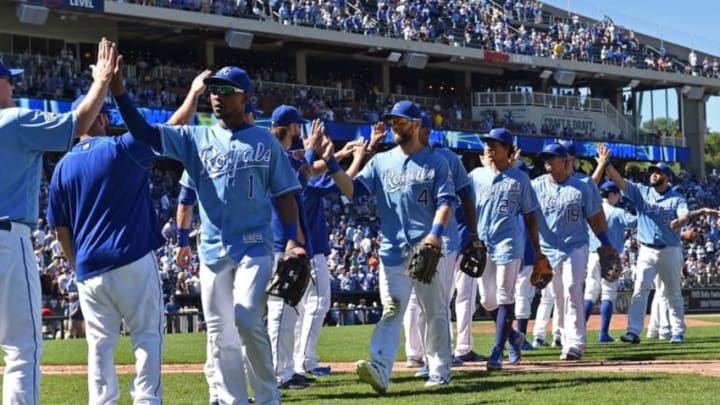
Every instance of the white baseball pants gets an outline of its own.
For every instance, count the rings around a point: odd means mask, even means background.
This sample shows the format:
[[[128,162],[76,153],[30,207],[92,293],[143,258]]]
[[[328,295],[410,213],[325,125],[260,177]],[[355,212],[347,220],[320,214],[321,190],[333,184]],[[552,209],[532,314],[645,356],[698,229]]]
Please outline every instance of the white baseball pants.
[[[553,339],[560,339],[562,335],[561,327],[558,322],[557,311],[553,311],[555,304],[555,296],[552,285],[552,283],[541,290],[541,297],[536,314],[533,330],[533,339],[547,341],[546,325],[552,316],[552,334]]]
[[[459,264],[462,259],[462,254],[459,253],[454,272],[454,284],[456,292],[455,301],[456,327],[457,332],[456,336],[454,352],[455,356],[461,356],[466,354],[473,350],[473,342],[472,327],[473,315],[476,309],[476,300],[478,287],[476,280],[458,269]]]
[[[668,307],[668,300],[664,297],[665,291],[664,283],[660,279],[659,275],[656,275],[654,280],[655,292],[651,306],[650,316],[647,334],[648,336],[657,337],[663,336],[668,337],[671,335],[671,331]]]
[[[89,404],[94,405],[115,404],[120,395],[114,360],[114,351],[118,340],[123,319],[130,332],[135,358],[136,375],[131,388],[131,395],[135,404],[161,404],[163,390],[161,379],[164,315],[160,275],[155,254],[151,252],[136,261],[78,283],[79,298],[86,324],[86,338],[88,345],[88,382]]]
[[[40,369],[39,364],[42,353],[42,323],[40,315],[41,301],[41,286],[30,236],[30,228],[25,225],[12,222],[10,231],[0,231],[0,292],[0,345],[3,349],[5,366],[2,391],[3,404],[20,404],[37,405],[39,401]]]
[[[639,336],[643,328],[648,296],[656,272],[664,286],[662,295],[667,301],[671,330],[671,334],[684,334],[686,329],[684,321],[684,307],[681,288],[680,273],[683,260],[681,246],[669,246],[661,249],[657,249],[642,245],[639,249],[633,294],[628,313],[628,331]]]
[[[421,360],[425,358],[425,344],[424,339],[426,335],[427,320],[418,300],[414,288],[408,301],[408,307],[405,313],[403,321],[405,336],[405,348],[406,358],[410,358]],[[450,301],[452,296],[454,268],[444,267],[455,263],[457,252],[449,252],[445,255],[447,260],[441,260],[438,265],[438,274],[435,276],[435,280],[441,281],[447,294],[447,301],[449,333],[451,337],[453,332],[450,321],[451,317],[450,312]]]
[[[263,317],[265,313],[267,298],[265,290],[272,274],[273,260],[271,256],[253,257],[244,256],[238,265],[228,259],[227,263],[214,265],[218,271],[214,272],[202,263],[200,264],[201,296],[212,352],[212,359],[218,400],[223,404],[235,405],[246,404],[248,400],[247,386],[242,346],[246,349],[248,363],[247,367],[257,404],[280,404],[280,396],[274,374],[270,344]]]
[[[330,279],[326,256],[322,253],[314,255],[312,270],[312,280],[301,302],[296,308],[299,314],[299,321],[296,325],[295,332],[294,363],[296,372],[301,373],[311,370],[319,366],[319,358],[317,354],[317,347],[322,327],[331,302]]]
[[[562,353],[567,353],[569,349],[574,349],[584,354],[586,338],[586,327],[583,297],[583,285],[588,257],[588,249],[586,245],[572,251],[569,255],[561,260],[554,268],[554,275],[551,285],[545,288],[552,288],[555,296],[555,308],[559,326],[562,331]]]
[[[488,311],[493,311],[500,305],[514,304],[515,300],[515,287],[519,271],[523,260],[519,258],[505,264],[496,264],[488,257],[483,275],[477,281],[479,286],[481,305]]]
[[[529,265],[527,266],[523,266],[518,274],[515,289],[515,319],[530,319],[532,312],[532,303],[537,290],[530,282],[530,277],[533,269],[533,265]]]
[[[447,301],[447,290],[439,278],[428,284],[424,284],[412,279],[405,274],[407,262],[394,266],[385,266],[381,259],[379,284],[383,313],[381,319],[376,325],[370,343],[370,352],[371,360],[379,365],[385,385],[389,385],[391,372],[400,343],[400,334],[403,318],[408,305],[411,290],[415,288],[419,303],[427,318],[427,327],[424,340],[425,344],[425,352],[430,375],[450,379],[451,355]],[[447,268],[447,256],[440,259],[439,269]]]

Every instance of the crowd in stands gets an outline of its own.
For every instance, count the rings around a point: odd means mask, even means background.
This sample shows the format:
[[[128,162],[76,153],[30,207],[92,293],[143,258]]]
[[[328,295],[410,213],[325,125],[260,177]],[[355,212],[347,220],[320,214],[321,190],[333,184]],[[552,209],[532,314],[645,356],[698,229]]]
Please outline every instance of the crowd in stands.
[[[512,53],[664,71],[680,72],[718,77],[717,62],[703,61],[701,65],[690,56],[689,61],[680,61],[677,56],[669,55],[662,45],[657,49],[645,46],[639,42],[633,31],[617,25],[608,17],[596,22],[581,20],[578,15],[554,16],[543,10],[542,2],[529,0],[451,0],[444,2],[421,0],[382,0],[378,1],[354,0],[315,1],[311,0],[271,0],[267,2],[252,0],[116,0],[118,1],[244,18],[269,19],[285,25],[292,25],[355,33],[370,36],[382,36],[415,41],[443,43],[453,46],[466,46],[507,53]]]

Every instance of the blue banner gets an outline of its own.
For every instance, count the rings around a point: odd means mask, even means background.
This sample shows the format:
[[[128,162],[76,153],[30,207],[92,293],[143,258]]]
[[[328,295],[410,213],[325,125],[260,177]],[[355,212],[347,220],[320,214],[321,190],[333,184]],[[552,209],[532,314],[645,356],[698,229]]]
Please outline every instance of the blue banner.
[[[622,143],[606,142],[615,158],[638,161],[657,161],[686,163],[690,161],[690,148],[656,145],[643,145]],[[430,142],[454,149],[477,151],[483,150],[483,143],[480,138],[484,134],[468,132],[432,130],[430,136]],[[352,141],[361,137],[369,141],[372,129],[371,124],[326,122],[325,127],[332,140],[336,142],[343,142]],[[524,153],[532,154],[539,153],[548,144],[568,140],[563,138],[528,136],[516,136],[516,143]],[[22,107],[62,113],[70,110],[71,102],[61,101],[23,98],[17,100],[17,105]],[[169,119],[174,111],[161,109],[139,108],[141,113],[149,123],[164,123]],[[596,156],[598,142],[591,141],[573,140],[578,156],[591,158]],[[200,125],[212,125],[217,121],[211,113],[197,113],[191,124]],[[118,111],[114,109],[109,116],[111,125],[117,127],[123,127],[124,123]],[[259,117],[255,123],[260,126],[269,127],[270,119],[266,117]],[[387,133],[384,143],[393,143],[393,136]],[[309,123],[306,129],[309,130]]]

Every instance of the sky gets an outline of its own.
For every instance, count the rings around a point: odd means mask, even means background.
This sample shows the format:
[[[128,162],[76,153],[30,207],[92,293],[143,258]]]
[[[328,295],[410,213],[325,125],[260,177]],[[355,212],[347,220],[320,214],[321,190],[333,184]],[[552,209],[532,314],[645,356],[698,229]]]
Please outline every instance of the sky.
[[[606,14],[618,25],[643,33],[720,57],[720,37],[717,29],[720,12],[720,1],[716,0],[543,0],[545,4],[576,12],[581,15],[597,19]],[[707,107],[707,124],[711,131],[720,131],[720,97],[714,96],[709,99]]]

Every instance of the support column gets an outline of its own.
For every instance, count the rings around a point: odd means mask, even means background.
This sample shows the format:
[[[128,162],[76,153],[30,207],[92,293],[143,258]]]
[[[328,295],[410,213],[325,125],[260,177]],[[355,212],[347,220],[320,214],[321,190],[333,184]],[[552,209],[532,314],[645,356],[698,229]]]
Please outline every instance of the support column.
[[[205,62],[205,66],[215,66],[215,40],[206,40],[205,43],[204,50]]]
[[[690,150],[690,155],[692,158],[689,162],[685,164],[687,170],[699,177],[705,177],[704,152],[704,138],[707,126],[706,117],[706,103],[707,95],[700,100],[690,100],[679,92],[681,101],[682,127],[682,134],[684,137],[686,145]]]
[[[382,86],[383,98],[387,98],[390,94],[390,64],[387,62],[383,62],[381,67],[382,71],[381,73],[382,79]]]
[[[307,83],[307,54],[305,50],[297,50],[295,55],[296,67],[296,78],[297,84],[301,84],[306,85]]]
[[[464,73],[463,94],[471,94],[473,93],[472,88],[472,73],[469,71],[465,71]]]

